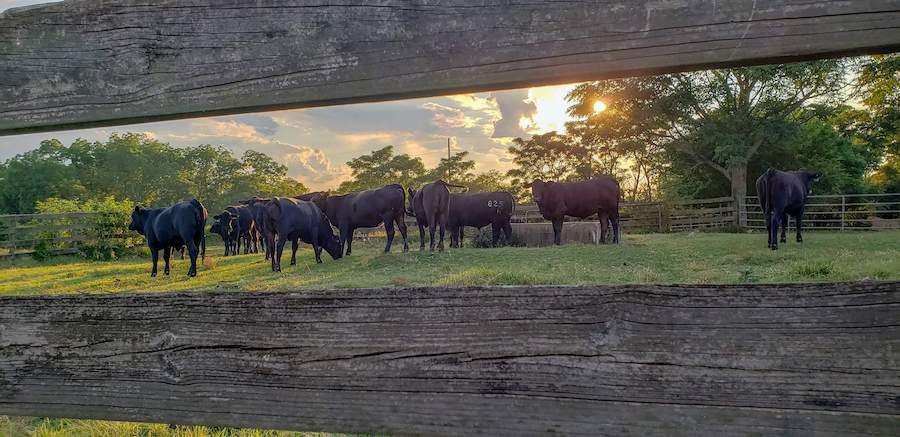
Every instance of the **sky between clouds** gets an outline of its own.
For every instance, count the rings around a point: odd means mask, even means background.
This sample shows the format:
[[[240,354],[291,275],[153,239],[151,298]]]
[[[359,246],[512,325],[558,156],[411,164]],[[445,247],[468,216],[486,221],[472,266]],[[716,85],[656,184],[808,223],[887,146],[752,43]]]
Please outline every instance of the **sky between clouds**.
[[[432,166],[446,155],[447,138],[451,139],[452,152],[468,151],[479,172],[495,169],[505,172],[512,164],[506,151],[512,138],[552,130],[561,131],[567,117],[565,96],[575,85],[557,86],[397,101],[258,113],[117,126],[108,128],[87,129],[0,137],[0,161],[37,147],[43,139],[57,138],[67,145],[77,138],[100,142],[114,132],[143,132],[176,147],[204,144],[223,145],[239,155],[249,148],[267,154],[289,167],[289,174],[312,189],[334,188],[351,174],[346,161],[389,144],[394,145],[397,152],[421,158],[427,166]],[[45,2],[41,0],[0,0],[0,10]]]

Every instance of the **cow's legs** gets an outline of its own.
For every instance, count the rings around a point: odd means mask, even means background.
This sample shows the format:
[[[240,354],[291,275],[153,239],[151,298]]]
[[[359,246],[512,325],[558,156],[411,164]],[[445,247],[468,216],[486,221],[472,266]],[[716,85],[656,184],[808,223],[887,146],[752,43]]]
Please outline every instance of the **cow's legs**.
[[[205,259],[206,245],[205,232],[201,234],[200,244],[201,252],[201,259]],[[182,258],[183,256],[183,251],[182,253]]]
[[[601,211],[598,214],[598,218],[600,222],[601,229],[599,242],[604,245],[608,241],[609,225],[609,214],[605,212]]]
[[[150,276],[151,278],[156,277],[156,265],[159,261],[159,249],[155,249],[151,247],[150,250],[150,260],[153,261],[153,267],[150,271]]]
[[[765,212],[764,213],[764,219],[767,236],[767,247],[770,248],[772,247],[771,228],[771,213]]]
[[[459,248],[461,245],[460,239],[461,231],[461,227],[453,225],[454,226],[450,226],[450,241],[451,239],[450,246],[452,248]]]
[[[164,274],[168,276],[170,273],[170,260],[171,252],[176,249],[173,248],[167,247],[163,249],[164,269]]]
[[[435,248],[435,234],[437,226],[436,216],[433,212],[428,218],[429,234],[429,248],[432,253]]]
[[[554,235],[554,245],[561,245],[561,234],[563,222],[563,219],[553,219],[552,223]]]
[[[801,209],[795,218],[796,228],[796,240],[799,244],[803,242],[802,235],[802,223],[804,211],[805,210]]]
[[[439,239],[438,248],[439,252],[443,252],[444,250],[445,229],[447,225],[447,212],[445,211],[440,219],[439,226],[440,226],[439,231]]]
[[[423,251],[425,248],[425,228],[423,224],[417,220],[417,224],[419,229],[420,239],[420,251]]]
[[[398,213],[400,214],[395,215],[394,220],[403,240],[403,251],[404,253],[409,251],[408,238],[408,230],[407,226],[405,222],[405,217],[403,212]]]
[[[340,235],[341,244],[342,252],[346,243],[346,250],[345,255],[351,255],[352,249],[352,241],[353,233],[354,229],[348,225],[346,225],[339,229]]]
[[[769,232],[770,247],[773,251],[778,249],[778,234],[782,212],[778,211],[773,211],[770,215],[770,220],[771,220]]]
[[[280,235],[279,236],[273,256],[274,263],[276,272],[281,272],[280,264],[283,251],[285,245],[288,240],[284,237]]]
[[[499,243],[501,235],[503,232],[503,223],[497,220],[492,223],[492,247],[497,247],[498,241]]]
[[[313,226],[311,230],[312,236],[311,240],[312,247],[313,245],[315,259],[317,264],[322,264],[321,253],[321,247],[319,243],[319,230],[317,226]]]
[[[383,217],[383,219],[386,235],[386,245],[383,253],[389,253],[395,236],[394,224],[391,216],[387,215]]]
[[[292,252],[290,265],[296,265],[296,255],[299,245],[299,241],[298,239],[294,239],[290,242],[292,242]]]
[[[512,244],[512,229],[511,224],[509,218],[505,218],[502,225],[504,233],[505,245],[509,245]]]
[[[787,241],[786,237],[787,231],[788,226],[789,228],[789,223],[788,216],[786,212],[782,212],[781,219],[781,230],[780,243],[786,243]]]
[[[271,263],[271,269],[273,272],[277,272],[277,269],[275,253],[275,234],[267,235],[267,255]]]
[[[189,238],[185,241],[187,242],[187,250],[189,255],[190,261],[190,267],[188,273],[188,277],[195,277],[197,274],[197,259],[200,251],[198,245],[193,239]]]

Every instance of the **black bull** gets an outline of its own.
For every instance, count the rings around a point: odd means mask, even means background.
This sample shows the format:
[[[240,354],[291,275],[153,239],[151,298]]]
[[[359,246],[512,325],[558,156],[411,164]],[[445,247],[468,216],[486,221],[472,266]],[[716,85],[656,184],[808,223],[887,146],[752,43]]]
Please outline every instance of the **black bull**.
[[[612,223],[613,237],[613,243],[619,243],[619,213],[618,209],[621,192],[618,182],[610,176],[598,176],[592,179],[584,181],[560,183],[556,182],[545,182],[539,179],[532,182],[532,190],[534,198],[543,217],[551,222],[553,227],[555,244],[561,244],[561,238],[562,226],[565,215],[584,219],[597,213],[601,226],[600,243],[607,242],[608,223]]]
[[[399,184],[390,184],[378,189],[374,189],[342,195],[331,195],[324,193],[313,197],[313,202],[323,209],[328,218],[339,230],[342,250],[346,244],[346,255],[350,255],[352,251],[352,239],[354,231],[359,228],[369,228],[384,224],[387,237],[384,253],[390,252],[395,233],[394,224],[398,228],[403,240],[403,251],[408,252],[407,227],[404,221],[405,213],[405,192]]]
[[[186,246],[190,257],[191,264],[187,276],[196,276],[197,272],[196,262],[198,254],[205,257],[205,225],[207,218],[207,211],[199,201],[193,200],[179,202],[170,207],[149,209],[136,206],[132,213],[131,222],[127,229],[136,231],[145,237],[151,253],[152,263],[151,276],[157,276],[157,269],[159,250],[164,250],[164,272],[167,276],[170,272],[170,260],[171,250]]]
[[[796,227],[796,242],[802,242],[802,222],[806,203],[811,190],[811,183],[819,178],[819,174],[805,170],[793,171],[782,171],[770,168],[756,180],[756,186],[760,204],[765,216],[765,220],[768,237],[768,247],[776,251],[778,247],[778,230],[781,225],[781,242],[786,244],[787,215],[795,217]]]
[[[288,240],[294,242],[294,254],[296,251],[296,243],[298,239],[312,245],[317,263],[322,263],[320,251],[324,248],[334,260],[341,258],[341,247],[338,239],[334,234],[328,218],[315,203],[288,198],[274,198],[265,204],[265,212],[266,228],[275,231],[268,234],[268,240],[267,245],[275,248],[271,256],[272,271],[281,271],[280,261],[284,246]],[[278,238],[276,243],[271,239],[275,234]]]
[[[515,202],[512,194],[505,192],[481,192],[477,193],[450,193],[448,225],[450,230],[451,246],[455,248],[461,247],[464,227],[468,226],[480,229],[488,225],[492,225],[492,245],[496,246],[502,233],[507,242],[511,237],[512,229],[510,221],[514,210]]]

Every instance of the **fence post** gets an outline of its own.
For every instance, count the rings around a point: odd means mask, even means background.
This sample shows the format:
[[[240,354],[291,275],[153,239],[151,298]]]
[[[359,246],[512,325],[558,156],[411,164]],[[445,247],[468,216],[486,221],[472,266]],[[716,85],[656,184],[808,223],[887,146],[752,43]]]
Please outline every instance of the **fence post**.
[[[16,234],[17,220],[14,218],[10,218],[9,225],[9,230],[8,237],[10,242],[9,251],[9,255],[14,258],[16,254]]]
[[[844,231],[845,227],[845,215],[846,197],[843,193],[841,196],[842,197],[841,208],[841,231]]]

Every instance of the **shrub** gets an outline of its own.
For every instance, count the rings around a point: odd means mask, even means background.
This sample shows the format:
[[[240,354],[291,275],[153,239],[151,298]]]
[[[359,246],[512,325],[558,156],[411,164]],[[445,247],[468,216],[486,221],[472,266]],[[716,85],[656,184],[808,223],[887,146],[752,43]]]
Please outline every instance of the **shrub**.
[[[490,227],[486,227],[476,232],[473,238],[470,239],[472,247],[477,248],[488,248],[492,247],[492,230]],[[524,241],[520,238],[516,232],[513,232],[511,236],[506,241],[502,237],[498,242],[498,246],[505,246],[520,247],[525,246]]]
[[[127,251],[131,251],[142,243],[142,238],[127,229],[134,204],[129,200],[116,200],[113,196],[100,199],[89,199],[83,202],[69,199],[49,198],[37,203],[38,212],[44,214],[89,212],[94,214],[87,218],[86,228],[82,230],[84,239],[78,247],[81,254],[88,258],[100,260],[108,260],[115,259]],[[56,236],[71,236],[71,231],[64,231]],[[60,219],[68,222],[72,219]],[[35,254],[39,252],[37,246]]]

